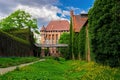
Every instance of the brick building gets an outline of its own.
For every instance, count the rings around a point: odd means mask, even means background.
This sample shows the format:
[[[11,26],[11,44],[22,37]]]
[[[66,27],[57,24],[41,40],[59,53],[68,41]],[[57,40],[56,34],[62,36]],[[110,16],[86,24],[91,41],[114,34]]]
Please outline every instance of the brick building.
[[[83,28],[81,27],[84,27],[88,25],[88,14],[83,13],[85,14],[75,15],[74,14],[73,10],[72,12],[71,10],[70,14],[72,18],[72,20],[74,32],[81,32],[79,31]]]
[[[41,38],[41,42],[39,43],[44,44],[58,44],[58,40],[59,40],[61,34],[65,32],[69,32],[69,22],[66,20],[53,20],[55,21],[50,21],[48,25],[45,27],[43,26],[40,31]],[[49,48],[49,51],[50,55],[54,56],[58,55],[59,52],[58,51],[56,47],[52,47],[54,48]],[[43,52],[42,52],[43,54],[45,53]],[[44,49],[43,47],[42,49]]]

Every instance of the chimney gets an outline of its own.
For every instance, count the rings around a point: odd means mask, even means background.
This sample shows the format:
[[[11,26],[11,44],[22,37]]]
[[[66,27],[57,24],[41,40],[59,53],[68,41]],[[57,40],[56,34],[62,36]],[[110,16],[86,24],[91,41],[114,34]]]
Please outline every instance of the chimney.
[[[70,12],[70,13],[71,18],[74,14],[74,11],[72,9]]]

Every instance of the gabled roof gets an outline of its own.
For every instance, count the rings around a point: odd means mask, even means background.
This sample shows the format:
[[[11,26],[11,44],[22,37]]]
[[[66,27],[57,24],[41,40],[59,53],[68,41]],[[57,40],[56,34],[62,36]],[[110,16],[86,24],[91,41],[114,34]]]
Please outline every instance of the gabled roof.
[[[40,31],[45,31],[46,30],[44,26],[43,26]]]
[[[66,20],[56,20],[52,21],[49,21],[51,22],[47,25],[46,30],[47,31],[58,31],[69,30],[69,22]]]
[[[88,20],[87,14],[83,14],[79,15],[73,15],[73,21],[74,31],[76,32],[80,32],[80,30],[81,30],[83,26],[85,26]]]

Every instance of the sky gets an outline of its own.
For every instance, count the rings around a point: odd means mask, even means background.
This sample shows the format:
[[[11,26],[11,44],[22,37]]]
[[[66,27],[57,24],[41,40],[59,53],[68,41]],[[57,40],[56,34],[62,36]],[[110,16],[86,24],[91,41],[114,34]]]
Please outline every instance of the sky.
[[[24,10],[32,15],[32,17],[37,19],[38,20],[38,24],[39,30],[44,24],[44,26],[48,26],[46,25],[52,20],[68,20],[69,22],[70,16],[70,10],[73,10],[75,15],[82,13],[87,13],[92,6],[94,2],[94,0],[0,0],[0,19],[2,19],[8,16],[13,12],[19,9],[20,9]]]

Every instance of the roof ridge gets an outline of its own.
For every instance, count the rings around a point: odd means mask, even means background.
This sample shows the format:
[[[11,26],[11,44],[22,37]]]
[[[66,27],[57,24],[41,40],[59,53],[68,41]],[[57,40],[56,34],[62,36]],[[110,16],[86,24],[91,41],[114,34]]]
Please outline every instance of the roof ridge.
[[[56,32],[56,30],[60,31],[61,30],[69,30],[69,22],[66,20],[51,20],[47,26],[46,29],[47,31],[51,31],[55,30]]]

